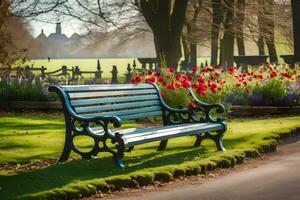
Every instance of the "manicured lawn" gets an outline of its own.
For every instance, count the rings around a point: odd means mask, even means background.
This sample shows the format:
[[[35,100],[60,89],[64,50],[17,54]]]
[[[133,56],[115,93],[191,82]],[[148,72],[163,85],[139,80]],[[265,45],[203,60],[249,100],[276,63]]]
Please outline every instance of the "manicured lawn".
[[[127,185],[133,179],[137,180],[140,185],[144,182],[149,184],[153,179],[160,180],[170,179],[178,172],[186,173],[190,169],[205,169],[202,167],[217,166],[218,160],[227,159],[230,163],[234,158],[244,157],[246,151],[258,150],[269,145],[274,146],[277,144],[274,138],[278,138],[280,133],[286,133],[300,126],[299,122],[300,117],[286,117],[282,118],[256,119],[239,119],[233,120],[228,123],[229,129],[224,140],[224,144],[227,149],[227,152],[216,152],[214,144],[206,140],[200,148],[192,148],[195,137],[186,137],[170,140],[168,147],[165,151],[157,152],[155,147],[159,146],[157,142],[139,146],[134,151],[126,154],[124,160],[128,167],[123,171],[116,168],[110,155],[106,154],[103,156],[99,154],[100,159],[94,159],[90,161],[83,161],[79,159],[68,162],[64,164],[58,164],[42,169],[16,173],[9,173],[3,170],[0,173],[0,195],[1,199],[8,199],[20,197],[27,199],[51,197],[78,197],[79,192],[83,195],[90,194],[99,189],[107,188],[109,184],[113,184],[117,189]],[[62,116],[53,116],[9,115],[0,117],[0,164],[2,165],[8,162],[13,163],[25,163],[33,160],[48,159],[57,159],[63,146],[64,134],[64,124]],[[77,143],[84,148],[88,148],[87,140],[83,139]],[[134,123],[128,123],[125,127],[132,127],[137,125]]]

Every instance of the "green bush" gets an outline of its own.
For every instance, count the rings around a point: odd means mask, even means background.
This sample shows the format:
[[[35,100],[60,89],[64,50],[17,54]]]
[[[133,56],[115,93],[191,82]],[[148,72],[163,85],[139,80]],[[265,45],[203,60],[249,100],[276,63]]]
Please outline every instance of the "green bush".
[[[51,100],[51,97],[46,94],[41,83],[42,82],[36,81],[35,83],[25,82],[19,82],[18,80],[14,80],[10,81],[1,80],[0,83],[0,101],[47,101]]]
[[[288,94],[288,89],[286,85],[283,81],[276,79],[268,79],[264,84],[259,87],[254,91],[253,92],[253,96],[261,96],[264,98],[262,99],[267,99],[271,101],[272,104],[279,104],[282,98]]]
[[[190,101],[190,99],[189,97],[186,89],[183,89],[169,90],[165,88],[161,88],[161,92],[165,94],[164,99],[167,104],[172,107],[177,108],[183,108],[187,107]]]

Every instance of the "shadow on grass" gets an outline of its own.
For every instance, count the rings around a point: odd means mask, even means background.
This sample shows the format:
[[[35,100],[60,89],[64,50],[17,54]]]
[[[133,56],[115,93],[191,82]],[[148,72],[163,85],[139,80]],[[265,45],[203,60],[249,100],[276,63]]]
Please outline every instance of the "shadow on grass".
[[[189,148],[189,150],[179,149],[182,151],[178,152],[170,151],[166,150],[163,156],[153,148],[152,152],[138,157],[137,159],[126,157],[124,160],[128,167],[124,170],[119,170],[114,164],[112,157],[108,157],[90,160],[91,161],[77,160],[72,161],[62,164],[57,164],[46,168],[33,171],[10,175],[0,175],[0,186],[3,188],[0,191],[0,196],[9,199],[13,196],[28,194],[51,189],[58,187],[61,187],[75,181],[109,177],[115,175],[127,174],[133,172],[141,170],[146,171],[148,168],[174,164],[179,164],[193,159],[200,156],[205,157],[209,155],[207,149],[203,148]]]

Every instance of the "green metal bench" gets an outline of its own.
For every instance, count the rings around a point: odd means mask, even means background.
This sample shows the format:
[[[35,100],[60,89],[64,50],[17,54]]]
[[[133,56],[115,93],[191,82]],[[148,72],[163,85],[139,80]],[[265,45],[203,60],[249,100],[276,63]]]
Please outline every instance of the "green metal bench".
[[[220,104],[207,104],[198,100],[191,89],[187,90],[196,103],[196,109],[191,109],[187,108],[183,109],[175,109],[168,106],[164,101],[156,84],[112,84],[110,85],[89,85],[67,86],[50,86],[48,91],[57,93],[60,97],[63,107],[66,126],[65,144],[62,154],[59,159],[60,162],[66,161],[69,155],[72,150],[83,157],[83,159],[89,159],[101,152],[108,152],[112,154],[116,163],[120,168],[124,168],[124,164],[122,158],[125,152],[132,150],[134,146],[155,141],[161,141],[158,150],[162,150],[166,148],[168,139],[184,136],[192,135],[196,136],[195,146],[200,146],[202,139],[212,139],[216,144],[218,151],[225,151],[222,142],[222,138],[227,128],[226,124],[221,117],[215,119],[210,115],[213,109],[218,113],[224,112],[224,107]],[[119,128],[124,120],[135,120],[148,117],[154,117],[161,116],[163,120],[163,125],[159,127],[149,128],[121,129],[119,131],[110,127]],[[77,136],[90,136],[94,141],[94,147],[88,152],[81,151],[76,146],[73,141]],[[106,144],[111,141],[115,146],[115,148],[111,148]]]

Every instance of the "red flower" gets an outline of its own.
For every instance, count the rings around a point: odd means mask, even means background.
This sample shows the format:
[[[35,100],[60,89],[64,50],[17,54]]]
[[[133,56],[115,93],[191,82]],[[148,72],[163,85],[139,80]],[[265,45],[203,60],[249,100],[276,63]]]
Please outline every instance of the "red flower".
[[[140,80],[142,80],[140,76],[136,76],[135,81],[138,83],[142,81]]]
[[[184,80],[182,83],[182,86],[185,88],[190,88],[191,86],[190,82],[188,80]]]
[[[132,83],[136,84],[140,83],[142,79],[141,78],[138,74],[137,76],[133,77],[131,81]]]
[[[193,109],[192,110],[196,108],[196,104],[192,101],[191,102],[190,101],[188,105],[189,109]]]
[[[203,96],[207,95],[206,94],[206,88],[202,87],[199,87],[196,91],[197,93],[202,95]]]
[[[217,88],[217,87],[216,83],[212,83],[211,88]]]
[[[229,66],[228,69],[230,71],[234,71],[235,69],[235,67],[233,66]]]
[[[149,83],[155,83],[156,82],[156,78],[153,76],[146,78],[146,82]]]
[[[150,76],[154,73],[151,71],[152,70],[148,71],[148,75]]]
[[[213,93],[215,94],[217,92],[217,88],[210,88]]]
[[[166,85],[167,89],[172,90],[176,89],[175,88],[173,81],[172,83]]]
[[[162,74],[158,71],[154,73],[154,76],[158,76],[157,77],[161,75]]]
[[[193,67],[192,70],[192,72],[194,75],[197,71],[198,70],[197,67]]]
[[[270,78],[273,78],[277,76],[277,73],[274,71],[273,70],[270,74]]]
[[[175,82],[175,87],[178,88],[182,87],[181,86],[181,84],[177,82],[176,84]]]
[[[287,72],[282,75],[289,79],[292,77],[289,73],[288,74]]]
[[[158,80],[158,82],[163,82],[164,80],[164,78],[163,77],[159,77]]]
[[[213,71],[213,67],[208,67],[207,66],[206,71]]]
[[[199,77],[198,79],[198,83],[204,84],[205,82],[205,80],[203,78]]]
[[[194,89],[198,88],[198,85],[197,84],[193,84],[190,86]]]
[[[165,92],[162,92],[161,95],[163,98],[167,95],[166,94]]]
[[[175,77],[176,80],[179,81],[181,77],[181,75],[180,74],[176,74]]]
[[[171,67],[170,66],[169,71],[170,73],[174,73],[175,71],[175,69]]]

